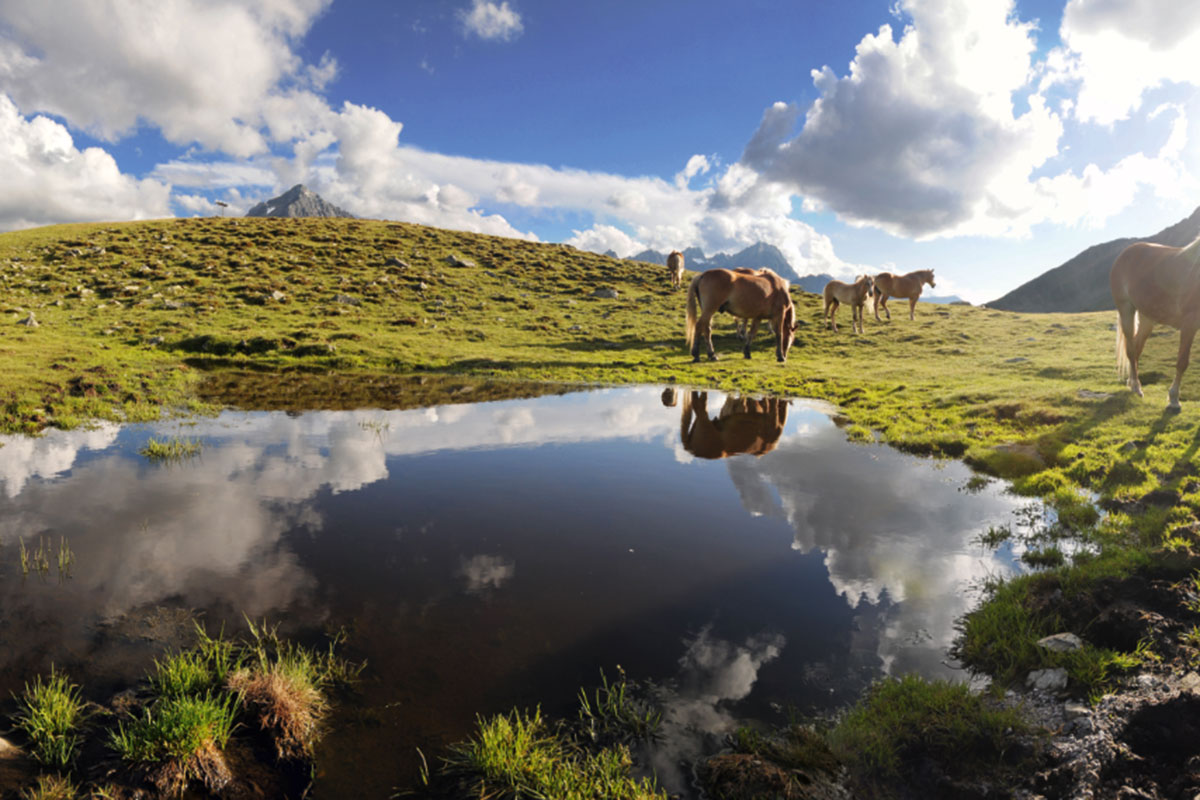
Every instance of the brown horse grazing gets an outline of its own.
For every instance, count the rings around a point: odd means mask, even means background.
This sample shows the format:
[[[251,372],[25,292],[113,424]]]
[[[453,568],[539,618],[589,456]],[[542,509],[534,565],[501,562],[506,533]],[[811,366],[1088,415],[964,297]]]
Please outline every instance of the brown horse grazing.
[[[777,398],[756,399],[728,396],[717,418],[710,418],[707,412],[707,392],[684,392],[680,434],[682,445],[687,452],[704,459],[718,459],[737,454],[760,456],[774,449],[782,435],[787,419],[788,401]]]
[[[673,250],[667,257],[667,266],[671,282],[673,288],[678,288],[681,284],[684,271],[684,257],[682,253],[677,250]]]
[[[723,269],[712,269],[696,275],[689,285],[686,312],[686,340],[694,361],[699,361],[700,339],[705,341],[709,360],[717,360],[711,338],[711,319],[718,310],[751,321],[744,342],[743,353],[746,359],[750,358],[750,344],[761,321],[768,319],[775,333],[777,361],[783,363],[794,340],[795,313],[789,290],[788,282],[769,269],[758,271],[738,271]]]
[[[880,322],[879,313],[881,307],[890,322],[890,311],[885,303],[889,297],[903,297],[909,299],[910,309],[910,320],[915,319],[914,311],[916,303],[922,292],[923,283],[927,283],[931,288],[935,286],[932,269],[914,271],[901,276],[886,271],[875,276],[875,319]]]
[[[1180,335],[1175,378],[1168,392],[1168,411],[1180,411],[1179,395],[1182,377],[1189,363],[1190,351],[1200,320],[1200,237],[1183,248],[1141,242],[1130,245],[1115,260],[1110,273],[1110,285],[1119,320],[1116,349],[1118,374],[1127,380],[1128,386],[1140,397],[1144,395],[1138,374],[1138,362],[1145,344],[1155,324],[1160,323],[1179,329]]]
[[[862,275],[851,285],[834,279],[824,286],[824,311],[823,318],[827,318],[832,329],[836,334],[837,328],[834,317],[840,304],[845,303],[851,306],[852,314],[852,329],[859,333],[864,333],[863,326],[864,305],[875,289],[872,276]]]

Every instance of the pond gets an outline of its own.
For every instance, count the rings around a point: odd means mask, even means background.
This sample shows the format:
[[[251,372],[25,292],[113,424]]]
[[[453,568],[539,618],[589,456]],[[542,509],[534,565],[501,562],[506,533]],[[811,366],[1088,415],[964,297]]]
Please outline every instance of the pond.
[[[164,649],[187,640],[190,613],[201,614],[211,629],[241,630],[245,618],[270,620],[297,638],[345,627],[348,657],[368,662],[356,694],[341,706],[320,752],[315,797],[386,796],[416,777],[418,748],[431,757],[472,731],[476,715],[538,705],[551,715],[572,715],[578,688],[598,685],[601,669],[655,682],[667,704],[667,739],[654,755],[662,780],[675,791],[689,791],[678,760],[749,718],[780,722],[788,710],[827,710],[850,701],[871,681],[887,673],[965,679],[945,658],[958,619],[975,601],[980,580],[1014,570],[1011,551],[993,551],[974,542],[989,526],[1009,523],[1022,503],[994,481],[981,488],[963,464],[908,456],[881,445],[850,443],[821,404],[642,387],[400,411],[233,412],[186,423],[116,426],[3,440],[0,454],[0,697],[55,664],[101,701],[137,680]],[[23,576],[18,551],[44,541],[55,552],[64,538],[74,557],[69,576]],[[199,455],[159,464],[137,453],[152,438],[179,436],[203,442]]]

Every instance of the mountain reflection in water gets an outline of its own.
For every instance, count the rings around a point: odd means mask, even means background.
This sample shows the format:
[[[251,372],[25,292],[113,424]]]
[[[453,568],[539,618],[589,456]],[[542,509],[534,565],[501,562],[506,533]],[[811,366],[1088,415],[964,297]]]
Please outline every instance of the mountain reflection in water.
[[[189,423],[52,431],[37,439],[0,436],[0,692],[11,692],[54,663],[100,700],[136,680],[163,649],[187,641],[190,610],[234,631],[246,616],[282,622],[282,632],[300,636],[345,626],[350,633],[349,656],[369,662],[358,695],[344,705],[322,750],[318,792],[386,796],[416,775],[416,746],[428,754],[470,733],[476,715],[540,704],[547,713],[573,714],[574,693],[620,663],[629,675],[659,683],[673,735],[654,761],[665,769],[698,745],[683,732],[723,733],[747,716],[772,717],[780,705],[823,708],[850,700],[869,681],[887,672],[958,676],[942,663],[958,617],[973,603],[972,582],[1013,568],[1009,560],[971,543],[989,525],[1007,522],[1018,503],[995,483],[974,494],[961,491],[971,473],[961,464],[915,458],[878,445],[851,445],[820,404],[693,392],[641,387],[520,400],[393,411],[230,413]],[[21,578],[17,541],[67,538],[76,560],[69,580]],[[204,442],[200,455],[168,466],[153,465],[136,452],[151,437],[182,435]]]

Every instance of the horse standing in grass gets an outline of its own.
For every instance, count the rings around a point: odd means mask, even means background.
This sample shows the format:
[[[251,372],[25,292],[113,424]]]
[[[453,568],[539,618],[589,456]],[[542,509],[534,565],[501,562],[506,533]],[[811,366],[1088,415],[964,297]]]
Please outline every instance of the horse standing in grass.
[[[684,272],[684,256],[679,250],[674,250],[667,256],[667,265],[671,283],[673,288],[678,288],[681,284]]]
[[[1168,411],[1180,411],[1179,395],[1182,377],[1189,363],[1190,351],[1200,320],[1200,237],[1183,248],[1141,242],[1130,245],[1115,260],[1110,273],[1110,285],[1119,320],[1116,342],[1117,371],[1136,395],[1144,396],[1138,373],[1138,360],[1155,323],[1177,328],[1180,332],[1175,378],[1168,392]]]
[[[915,320],[915,306],[922,292],[923,284],[927,283],[931,288],[935,287],[934,277],[932,269],[914,271],[901,276],[886,271],[875,276],[875,319],[880,322],[879,312],[882,308],[890,322],[890,314],[886,302],[889,297],[903,297],[909,299],[910,311],[910,320]]]
[[[686,312],[686,340],[694,361],[699,361],[700,340],[704,340],[710,360],[717,360],[711,337],[711,319],[716,312],[723,311],[750,322],[743,348],[745,358],[750,358],[750,344],[762,320],[767,318],[775,334],[777,360],[783,363],[794,340],[795,313],[787,281],[768,269],[738,271],[723,269],[712,269],[696,275],[689,285]]]
[[[852,329],[859,333],[864,333],[863,325],[864,307],[868,298],[872,296],[874,289],[874,279],[869,275],[862,275],[851,285],[834,279],[824,286],[824,316],[834,332],[838,332],[834,317],[839,306],[842,302],[850,305],[852,313]]]

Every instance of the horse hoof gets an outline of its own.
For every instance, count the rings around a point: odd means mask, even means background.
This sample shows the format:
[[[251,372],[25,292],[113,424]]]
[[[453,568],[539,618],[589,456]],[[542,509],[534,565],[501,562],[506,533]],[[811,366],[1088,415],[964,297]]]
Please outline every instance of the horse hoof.
[[[700,358],[699,356],[694,356],[692,362],[693,363],[699,363],[701,359]]]
[[[714,354],[709,356],[709,361],[717,361],[718,357]]]
[[[1165,413],[1172,414],[1176,414],[1181,412],[1182,408],[1180,404],[1176,403],[1174,404],[1168,404],[1165,410]]]

